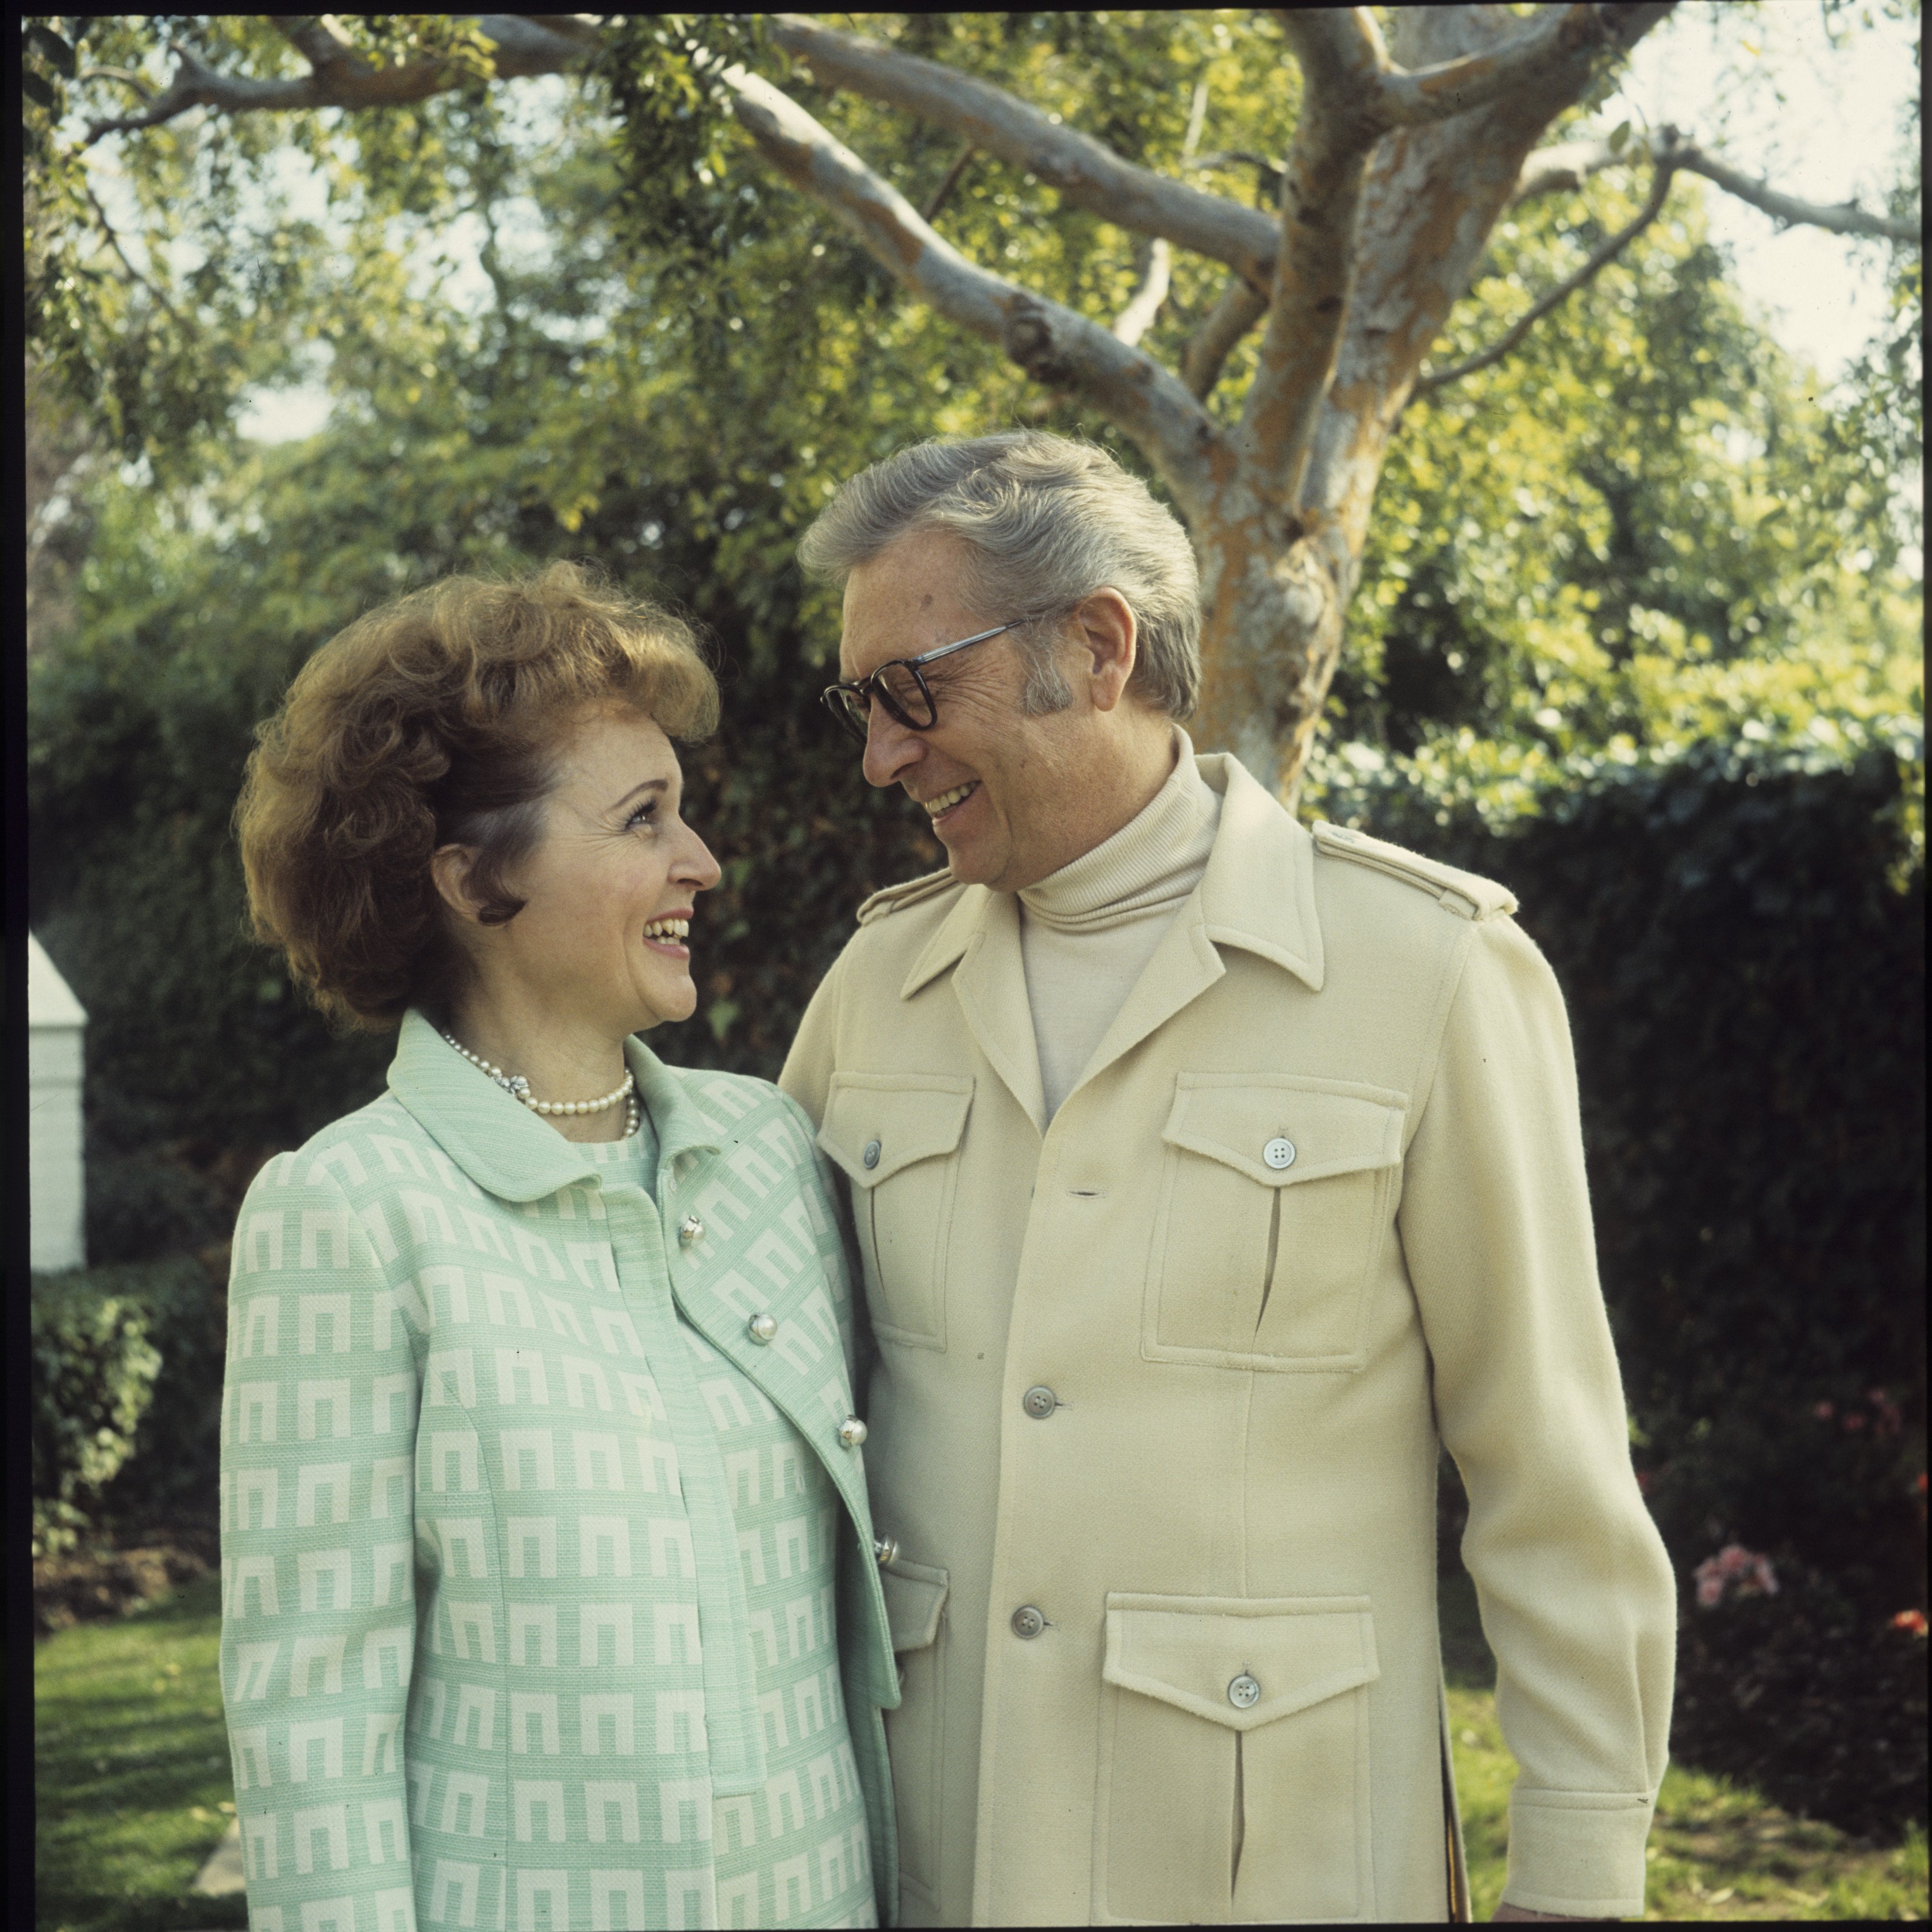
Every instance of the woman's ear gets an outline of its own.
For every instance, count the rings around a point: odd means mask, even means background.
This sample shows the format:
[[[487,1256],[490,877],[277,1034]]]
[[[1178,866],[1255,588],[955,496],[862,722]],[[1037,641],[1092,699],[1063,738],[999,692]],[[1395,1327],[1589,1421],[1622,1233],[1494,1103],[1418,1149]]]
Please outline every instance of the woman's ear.
[[[461,925],[482,925],[482,903],[472,892],[472,874],[476,854],[474,847],[449,843],[434,849],[431,860],[432,880],[442,902]]]

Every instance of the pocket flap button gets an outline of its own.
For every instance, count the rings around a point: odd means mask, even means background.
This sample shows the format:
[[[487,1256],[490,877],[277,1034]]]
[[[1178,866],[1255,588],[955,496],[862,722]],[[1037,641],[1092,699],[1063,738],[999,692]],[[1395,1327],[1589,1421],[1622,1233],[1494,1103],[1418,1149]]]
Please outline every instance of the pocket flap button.
[[[1252,1708],[1261,1697],[1262,1690],[1258,1681],[1250,1673],[1244,1672],[1233,1678],[1228,1687],[1227,1694],[1230,1703],[1236,1708],[1244,1710]]]
[[[747,1325],[751,1340],[764,1346],[771,1344],[778,1330],[778,1324],[776,1318],[769,1312],[760,1312],[750,1318]]]
[[[1263,1160],[1269,1168],[1278,1171],[1285,1170],[1292,1165],[1296,1157],[1296,1149],[1292,1142],[1284,1137],[1276,1137],[1267,1142],[1262,1151]]]
[[[867,1426],[860,1418],[849,1415],[840,1426],[838,1432],[841,1444],[849,1448],[854,1448],[864,1443],[868,1434]]]
[[[1041,1612],[1036,1606],[1024,1605],[1012,1613],[1010,1621],[1014,1634],[1022,1639],[1030,1640],[1037,1636],[1045,1628],[1046,1621]]]
[[[882,1146],[880,1140],[875,1138],[867,1142],[862,1151],[861,1159],[863,1165],[868,1171],[876,1168],[881,1156]]]
[[[680,1224],[678,1232],[680,1245],[688,1248],[703,1237],[705,1228],[702,1222],[696,1215],[688,1215]]]
[[[1034,1419],[1046,1419],[1052,1415],[1058,1405],[1058,1399],[1052,1388],[1040,1384],[1028,1390],[1023,1398],[1022,1405],[1025,1412]]]

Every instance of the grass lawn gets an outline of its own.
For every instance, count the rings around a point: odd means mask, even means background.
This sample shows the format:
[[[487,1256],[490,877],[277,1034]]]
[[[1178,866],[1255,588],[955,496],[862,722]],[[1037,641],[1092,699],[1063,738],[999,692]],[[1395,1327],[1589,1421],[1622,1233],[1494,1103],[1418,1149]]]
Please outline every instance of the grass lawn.
[[[242,1899],[195,1897],[188,1888],[232,1815],[231,1782],[217,1670],[219,1580],[212,1576],[193,1582],[118,1622],[80,1624],[41,1642],[36,1648],[37,1914],[38,1932],[178,1932],[178,1928],[242,1927],[247,1922]]]
[[[1919,1827],[1898,1847],[1872,1848],[1826,1825],[1792,1819],[1748,1790],[1674,1763],[1667,1769],[1649,1842],[1646,1919],[1923,1919],[1928,1916],[1928,1838]],[[1494,1662],[1481,1636],[1472,1582],[1461,1575],[1442,1581],[1441,1618],[1457,1790],[1462,1816],[1474,1917],[1486,1920],[1499,1899],[1504,1877],[1508,1799],[1516,1771],[1496,1722],[1493,1698]]]
[[[38,1932],[176,1932],[244,1925],[242,1899],[196,1898],[188,1888],[232,1814],[218,1676],[218,1584],[211,1576],[115,1623],[80,1625],[44,1641],[36,1652]],[[1928,1914],[1927,1846],[1922,1829],[1898,1848],[1870,1848],[1826,1826],[1796,1820],[1726,1781],[1674,1766],[1666,1776],[1650,1848],[1649,1918],[1922,1918]],[[1460,1577],[1444,1586],[1443,1624],[1456,1768],[1477,1918],[1487,1918],[1502,1887],[1507,1800],[1514,1766],[1503,1747],[1489,1689],[1494,1671],[1476,1623],[1472,1588]]]

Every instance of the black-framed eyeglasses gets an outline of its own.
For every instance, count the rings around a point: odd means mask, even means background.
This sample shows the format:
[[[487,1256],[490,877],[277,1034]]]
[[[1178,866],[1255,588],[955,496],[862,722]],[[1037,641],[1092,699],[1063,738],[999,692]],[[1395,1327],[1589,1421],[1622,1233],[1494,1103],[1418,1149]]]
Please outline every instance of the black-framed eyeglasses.
[[[872,700],[875,697],[890,716],[910,730],[929,730],[937,722],[937,704],[921,668],[1034,620],[1030,614],[908,659],[888,662],[864,679],[836,683],[823,689],[820,700],[848,732],[862,743],[867,740]]]

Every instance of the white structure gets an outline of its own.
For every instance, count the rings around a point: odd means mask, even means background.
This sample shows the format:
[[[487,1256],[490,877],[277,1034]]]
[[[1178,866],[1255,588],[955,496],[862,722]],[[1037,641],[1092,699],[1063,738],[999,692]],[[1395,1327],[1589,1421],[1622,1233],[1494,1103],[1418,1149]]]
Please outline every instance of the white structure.
[[[85,1265],[83,1153],[81,1094],[86,1012],[32,932],[28,936],[28,1065],[31,1268],[38,1273],[70,1269]]]

